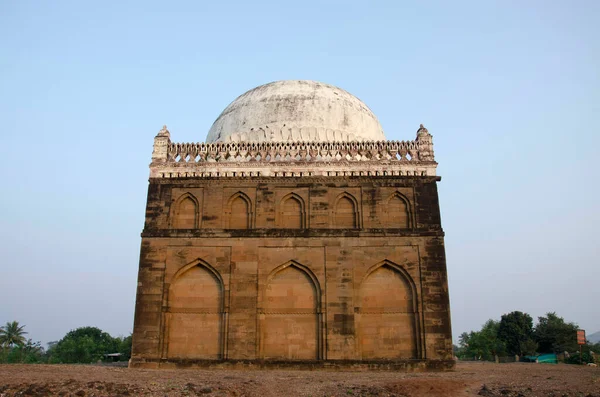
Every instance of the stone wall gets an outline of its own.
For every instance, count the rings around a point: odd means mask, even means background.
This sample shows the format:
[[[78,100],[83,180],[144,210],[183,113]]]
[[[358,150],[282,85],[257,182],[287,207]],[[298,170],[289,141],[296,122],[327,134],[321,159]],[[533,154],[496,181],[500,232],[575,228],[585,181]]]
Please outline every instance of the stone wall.
[[[292,362],[338,361],[343,362],[436,361],[451,362],[452,350],[447,278],[436,183],[440,178],[427,176],[409,177],[305,177],[299,178],[151,178],[142,240],[131,366],[155,367],[182,363],[197,364],[208,360]]]

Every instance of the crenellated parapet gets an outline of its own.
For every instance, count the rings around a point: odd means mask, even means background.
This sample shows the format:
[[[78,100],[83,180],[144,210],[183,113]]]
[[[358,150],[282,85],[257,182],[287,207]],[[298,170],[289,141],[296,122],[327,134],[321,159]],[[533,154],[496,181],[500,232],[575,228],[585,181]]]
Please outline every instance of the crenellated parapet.
[[[307,142],[303,141],[267,142],[244,141],[238,142],[192,143],[174,143],[170,141],[170,134],[165,125],[155,138],[151,167],[151,177],[202,177],[257,176],[374,175],[420,175],[434,176],[437,165],[434,159],[432,137],[422,124],[418,131],[416,140],[408,141],[363,141]]]

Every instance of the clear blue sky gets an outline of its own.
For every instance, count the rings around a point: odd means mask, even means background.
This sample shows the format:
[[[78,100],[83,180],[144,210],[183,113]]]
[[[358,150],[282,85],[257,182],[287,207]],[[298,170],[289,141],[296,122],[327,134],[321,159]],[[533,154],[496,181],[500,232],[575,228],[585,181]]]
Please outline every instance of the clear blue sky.
[[[389,139],[413,139],[420,122],[432,132],[439,166],[441,208],[446,241],[454,337],[515,309],[537,317],[551,310],[591,332],[600,330],[598,296],[600,285],[600,208],[598,172],[594,168],[600,142],[600,1],[319,1],[107,2],[7,0],[0,2],[0,115],[3,152],[0,162],[3,171],[0,220],[0,322],[19,320],[34,340],[55,341],[77,326],[95,325],[115,335],[131,333],[140,242],[153,137],[163,124],[167,124],[175,141],[203,141],[213,121],[234,97],[257,85],[280,79],[312,79],[340,86],[363,100],[376,113]]]

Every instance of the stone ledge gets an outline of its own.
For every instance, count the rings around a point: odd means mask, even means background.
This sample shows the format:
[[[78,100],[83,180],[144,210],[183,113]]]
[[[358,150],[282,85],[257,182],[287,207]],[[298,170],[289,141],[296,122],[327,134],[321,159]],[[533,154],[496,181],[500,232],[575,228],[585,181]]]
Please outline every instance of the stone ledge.
[[[325,163],[316,164],[302,163],[279,164],[271,163],[261,165],[254,163],[219,163],[212,165],[202,165],[191,163],[181,163],[152,164],[150,176],[156,178],[213,178],[217,177],[226,178],[244,177],[297,178],[313,177],[317,176],[326,177],[379,176],[436,176],[436,164],[429,162],[401,162],[386,164],[368,162],[370,163],[343,163],[339,164]]]
[[[171,229],[149,229],[142,231],[141,236],[147,238],[147,237],[168,238],[183,238],[187,237],[204,238],[219,238],[237,237],[260,238],[268,237],[275,238],[303,238],[326,237],[439,237],[443,237],[445,233],[440,229],[347,229],[281,229],[269,228],[261,229],[258,228],[254,229],[183,229],[179,230]]]
[[[241,176],[219,177],[215,176],[211,177],[184,177],[186,176],[165,178],[161,177],[150,177],[148,181],[152,184],[188,184],[196,182],[227,181],[227,182],[236,181],[250,181],[254,183],[272,183],[275,181],[279,182],[283,180],[293,183],[301,180],[303,184],[318,183],[350,180],[354,181],[385,184],[393,181],[429,183],[438,182],[442,180],[442,176],[420,175],[374,175],[370,176],[366,175],[346,175],[326,176],[318,175],[298,177],[284,177],[266,176],[262,175],[260,176]]]
[[[325,370],[336,371],[340,370],[361,371],[367,371],[376,370],[408,372],[441,371],[453,371],[457,362],[453,360],[438,360],[416,359],[392,360],[310,360],[295,361],[289,360],[284,361],[272,360],[213,360],[191,359],[154,359],[132,358],[129,363],[129,368],[170,369],[232,369],[258,369],[271,370],[275,369],[296,370]]]

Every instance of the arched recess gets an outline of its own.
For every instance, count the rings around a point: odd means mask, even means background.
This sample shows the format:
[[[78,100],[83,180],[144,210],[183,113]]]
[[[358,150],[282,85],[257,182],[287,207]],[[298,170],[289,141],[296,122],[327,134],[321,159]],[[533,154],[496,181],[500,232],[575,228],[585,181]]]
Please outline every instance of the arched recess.
[[[412,359],[421,357],[420,334],[420,320],[418,299],[416,287],[411,277],[401,266],[386,260],[372,267],[362,280],[357,297],[357,349],[362,359]]]
[[[267,359],[290,360],[316,360],[322,358],[321,291],[320,285],[314,274],[306,267],[294,261],[290,261],[274,269],[269,276],[259,304],[259,319],[260,333],[259,350],[261,358]]]
[[[344,192],[337,197],[335,201],[333,217],[334,217],[334,226],[337,228],[360,228],[360,216],[358,202],[354,196],[346,192]]]
[[[392,228],[405,228],[407,229],[411,227],[411,209],[409,200],[399,192],[395,192],[389,196],[385,203],[383,224],[387,227]]]
[[[184,193],[175,201],[171,215],[171,227],[174,229],[194,229],[198,228],[199,214],[200,207],[198,201],[195,196],[190,193]]]
[[[304,200],[298,195],[294,193],[290,193],[282,198],[280,202],[279,215],[279,220],[278,224],[280,228],[297,229],[302,229],[306,228],[306,213]]]
[[[211,265],[199,259],[179,269],[170,285],[167,298],[166,329],[164,348],[166,358],[189,359],[219,359],[224,358],[224,333],[226,320],[225,299],[225,291],[222,277]]]
[[[238,192],[231,196],[227,203],[226,210],[226,217],[227,221],[225,228],[234,229],[248,229],[252,228],[253,222],[253,218],[252,203],[249,197],[244,192]]]

